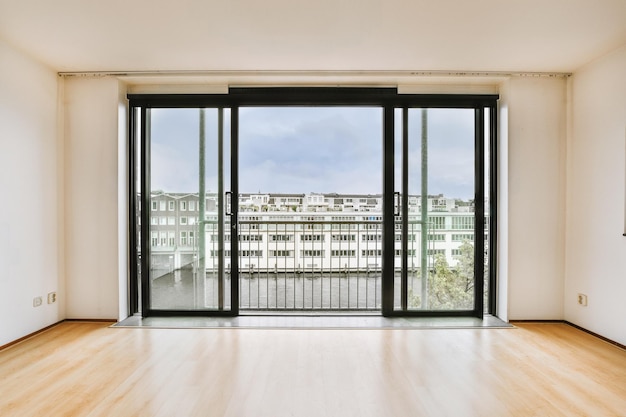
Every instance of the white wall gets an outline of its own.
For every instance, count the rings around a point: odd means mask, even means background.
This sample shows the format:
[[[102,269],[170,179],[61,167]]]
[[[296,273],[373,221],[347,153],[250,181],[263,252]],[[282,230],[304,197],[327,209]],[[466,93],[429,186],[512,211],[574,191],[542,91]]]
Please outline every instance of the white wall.
[[[610,56],[583,69],[572,78],[571,136],[567,142],[567,81],[562,78],[511,78],[501,86],[502,157],[501,198],[501,297],[501,316],[510,319],[566,319],[624,344],[624,326],[615,318],[626,314],[623,299],[626,271],[624,252],[626,240],[621,234],[624,228],[624,166],[626,133],[624,123],[626,93],[622,74],[626,73],[626,53],[623,48]],[[122,318],[126,311],[124,202],[125,170],[119,163],[126,158],[123,151],[125,118],[123,86],[113,79],[74,78],[66,81],[67,117],[66,153],[68,317]],[[575,304],[576,292],[588,293],[590,305],[584,309]],[[565,219],[567,212],[567,256],[566,260]],[[569,159],[566,176],[566,155]]]
[[[59,186],[63,168],[58,163],[59,155],[58,118],[58,80],[55,72],[25,56],[0,40],[0,192],[1,196],[0,213],[0,346],[10,342],[61,320],[64,315],[64,299],[62,273],[63,266],[59,259],[62,232],[59,228],[60,208],[62,204],[62,187]],[[57,291],[58,302],[49,305],[46,301],[47,293]],[[33,307],[33,299],[40,295],[45,301],[40,307]]]
[[[126,182],[120,179],[120,173],[126,170],[119,166],[119,134],[126,131],[118,129],[120,122],[125,125],[124,112],[120,112],[120,82],[112,78],[67,78],[65,82],[65,203],[66,224],[65,235],[67,289],[67,318],[119,319],[126,308],[120,298],[125,298],[126,275],[120,275],[125,271],[126,257],[123,253],[127,237],[120,222],[119,206],[127,203],[120,200],[120,185]],[[123,272],[120,267],[121,262],[124,266]]]
[[[2,219],[17,218],[28,219],[26,230],[16,222],[6,228],[12,233],[2,242],[6,247],[1,254],[15,254],[13,234],[30,243],[25,248],[32,252],[31,237],[44,230],[48,239],[40,266],[54,265],[50,287],[63,288],[56,271],[66,269],[66,315],[57,306],[56,315],[41,325],[19,324],[24,329],[6,337],[7,342],[62,318],[124,318],[126,311],[126,270],[125,175],[126,115],[123,84],[112,78],[69,78],[62,84],[64,141],[56,144],[57,82],[54,73],[41,69],[35,74],[7,66],[12,60],[21,66],[27,66],[23,57],[3,46],[3,72],[2,97],[27,97],[22,90],[29,91],[35,96],[23,104],[2,102],[0,116],[12,122],[3,124],[10,134],[23,135],[27,133],[43,142],[29,147],[27,142],[11,145],[10,152],[34,152],[41,159],[31,163],[32,156],[11,158],[1,166],[13,176],[22,169],[41,192],[28,198],[54,201],[49,210],[39,210],[29,213],[10,205],[3,205]],[[501,229],[501,316],[510,319],[562,319],[564,278],[565,147],[566,125],[565,120],[566,80],[558,78],[513,78],[502,84],[502,143],[501,214],[504,225]],[[27,311],[39,311],[32,308],[32,290],[27,280],[22,288],[1,292],[13,300],[20,291],[26,293]],[[8,196],[23,191],[23,183],[14,182],[1,185]],[[19,255],[6,258],[14,264],[13,271],[24,266]],[[14,74],[24,74],[23,87],[13,80]],[[42,279],[51,275],[34,272],[32,276]],[[15,286],[3,275],[1,284]],[[27,132],[37,126],[39,135]],[[30,201],[30,207],[47,207]],[[59,171],[64,181],[55,181]],[[39,87],[45,78],[47,89]],[[56,243],[59,239],[65,243],[60,247]],[[20,109],[16,118],[13,109]],[[33,224],[32,218],[42,219]]]
[[[586,66],[574,74],[570,83],[571,103],[571,132],[568,138],[568,166],[566,274],[564,296],[565,304],[565,319],[622,344],[626,344],[626,237],[621,235],[625,232],[626,122],[626,44],[612,53]],[[585,293],[588,297],[588,307],[583,307],[577,304],[577,293]]]
[[[502,152],[502,166],[500,214],[502,218],[500,263],[500,316],[506,319],[563,319],[565,174],[567,81],[563,78],[543,78],[511,78],[501,86]],[[97,318],[123,318],[126,311],[126,247],[125,200],[126,174],[124,160],[126,114],[124,110],[124,86],[109,78],[71,78],[66,81],[67,117],[67,182],[67,220],[68,317]]]
[[[538,319],[563,319],[565,174],[567,81],[563,78],[549,78],[513,77],[503,84],[501,92],[501,140],[508,153],[501,154],[501,169],[504,175],[501,179],[500,213],[503,226],[500,232],[500,262],[499,269],[501,282],[499,290],[508,290],[508,298],[503,301],[504,293],[500,298],[500,315],[511,320]]]
[[[129,242],[128,233],[129,228],[128,213],[128,181],[129,177],[128,168],[128,125],[129,121],[128,108],[128,101],[126,97],[126,87],[124,83],[119,82],[117,87],[118,119],[117,131],[118,168],[117,172],[118,188],[117,200],[118,238],[119,242],[118,247],[118,314],[117,316],[118,320],[122,320],[128,316],[129,310]]]

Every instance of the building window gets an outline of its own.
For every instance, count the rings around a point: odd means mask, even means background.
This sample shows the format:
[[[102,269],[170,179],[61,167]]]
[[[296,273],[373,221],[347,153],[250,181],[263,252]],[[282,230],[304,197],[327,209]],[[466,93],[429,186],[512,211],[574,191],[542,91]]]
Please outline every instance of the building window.
[[[263,251],[261,250],[240,250],[239,253],[240,256],[245,257],[262,257],[263,255]]]
[[[291,241],[293,236],[291,235],[270,235],[270,240],[274,242],[284,242]]]
[[[186,211],[187,209],[187,201],[180,201],[179,206],[181,211]]]
[[[356,239],[356,235],[352,234],[333,234],[331,237],[332,241],[355,241]]]
[[[168,204],[168,210],[170,211],[174,211],[175,209],[175,201],[169,201]]]
[[[175,219],[175,217],[168,217],[168,225],[174,225],[176,224]]]
[[[195,201],[189,201],[189,211],[195,211]]]
[[[263,240],[263,236],[258,234],[255,234],[251,235],[239,235],[239,241],[252,241],[259,242]]]
[[[374,250],[371,249],[367,250],[362,250],[362,256],[365,257],[372,257],[376,256],[378,257],[382,256],[382,249]]]
[[[301,239],[299,240],[304,241],[324,241],[324,236],[322,235],[309,235],[305,234],[300,236]]]
[[[166,202],[164,201],[159,201],[159,210],[162,211],[166,211]]]
[[[168,246],[176,246],[175,239],[175,234],[172,230],[171,232],[168,232]]]
[[[431,228],[436,230],[440,230],[445,229],[445,217],[443,216],[433,216],[428,218],[430,225]]]
[[[445,234],[429,234],[428,236],[428,240],[431,241],[444,241],[446,240],[445,236],[446,238]]]
[[[322,250],[301,250],[301,256],[304,257],[323,257],[324,255],[324,251]]]
[[[180,217],[180,224],[182,225],[186,225],[188,224],[187,219],[187,217]]]
[[[292,255],[292,251],[288,250],[270,250],[269,252],[269,256],[272,257],[291,257]]]
[[[304,230],[323,230],[323,225],[321,224],[306,224],[302,226]]]
[[[456,242],[469,241],[473,241],[474,239],[474,235],[471,233],[467,233],[465,234],[452,234],[452,241]]]
[[[452,217],[452,229],[457,230],[473,230],[474,228],[474,217],[472,216],[454,216],[456,217]]]
[[[158,202],[156,201],[152,201],[151,204],[151,210],[153,211],[157,211],[158,209],[158,204],[157,206]]]
[[[187,232],[185,231],[181,231],[180,234],[180,245],[183,246],[187,246]]]
[[[354,250],[331,250],[331,257],[355,257],[356,255],[356,251]]]

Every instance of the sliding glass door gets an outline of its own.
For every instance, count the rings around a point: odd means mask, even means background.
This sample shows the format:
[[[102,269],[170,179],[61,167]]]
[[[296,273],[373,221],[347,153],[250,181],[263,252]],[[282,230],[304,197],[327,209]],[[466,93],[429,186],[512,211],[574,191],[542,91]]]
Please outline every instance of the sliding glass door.
[[[399,255],[396,260],[396,295],[394,307],[396,311],[460,312],[473,311],[481,315],[483,308],[483,268],[475,268],[484,262],[483,248],[485,244],[484,227],[485,198],[484,183],[484,110],[480,108],[407,108],[395,110],[395,117],[398,122],[395,138],[396,147],[395,164],[395,190],[399,198],[395,223],[396,237],[395,252]]]
[[[400,95],[393,89],[327,88],[262,88],[254,89],[233,89],[225,95],[130,95],[131,108],[131,260],[131,306],[144,315],[175,314],[230,314],[265,312],[342,311],[372,311],[387,315],[479,315],[495,312],[495,178],[495,96],[442,96]]]
[[[139,187],[138,200],[143,209],[140,220],[143,227],[141,275],[143,279],[141,287],[143,311],[155,313],[169,311],[227,311],[231,309],[230,268],[223,256],[225,250],[224,231],[231,224],[226,212],[225,194],[229,189],[229,122],[230,110],[220,108],[147,108],[138,114],[142,128],[141,142],[144,156],[143,177]]]

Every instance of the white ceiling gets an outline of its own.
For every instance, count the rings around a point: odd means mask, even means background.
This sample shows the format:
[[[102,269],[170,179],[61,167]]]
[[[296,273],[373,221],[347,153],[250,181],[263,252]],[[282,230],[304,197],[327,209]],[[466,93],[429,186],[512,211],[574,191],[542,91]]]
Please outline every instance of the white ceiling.
[[[590,61],[626,43],[626,0],[314,0],[69,0],[0,0],[0,38],[61,72],[114,71],[362,71],[489,71],[513,72],[571,72]]]

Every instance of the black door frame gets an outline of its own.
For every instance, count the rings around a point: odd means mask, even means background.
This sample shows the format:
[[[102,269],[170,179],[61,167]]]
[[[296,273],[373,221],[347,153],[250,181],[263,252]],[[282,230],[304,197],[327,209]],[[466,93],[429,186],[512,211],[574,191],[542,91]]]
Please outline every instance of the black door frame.
[[[228,94],[129,94],[130,117],[129,126],[129,181],[130,314],[138,313],[140,297],[142,316],[217,315],[235,316],[239,314],[239,295],[238,262],[231,262],[231,310],[154,310],[150,308],[148,279],[141,279],[141,298],[139,294],[139,273],[144,277],[149,277],[150,243],[149,229],[150,214],[148,209],[141,210],[141,246],[137,239],[138,226],[136,217],[137,203],[136,176],[140,175],[142,200],[141,207],[148,208],[149,196],[149,114],[146,110],[152,108],[229,108],[231,112],[231,194],[231,227],[236,231],[238,210],[238,162],[239,106],[380,106],[383,110],[383,225],[382,293],[382,315],[387,316],[483,316],[483,268],[475,268],[475,301],[473,310],[436,311],[407,310],[406,305],[406,285],[403,286],[401,310],[394,309],[394,250],[395,218],[394,171],[395,155],[394,151],[395,110],[413,108],[470,108],[475,110],[475,206],[475,230],[484,230],[484,194],[489,193],[491,203],[489,207],[489,291],[488,314],[496,314],[496,297],[497,157],[497,95],[465,94],[398,94],[397,88],[276,87],[256,87],[252,88],[231,88]],[[484,134],[485,112],[489,113],[490,128],[489,145],[490,190],[484,190]],[[482,265],[484,258],[484,233],[475,233],[475,265]],[[140,148],[141,173],[136,170],[137,142]],[[231,254],[238,254],[238,239],[231,239]],[[136,266],[140,257],[140,271]],[[408,174],[403,168],[403,177]]]

